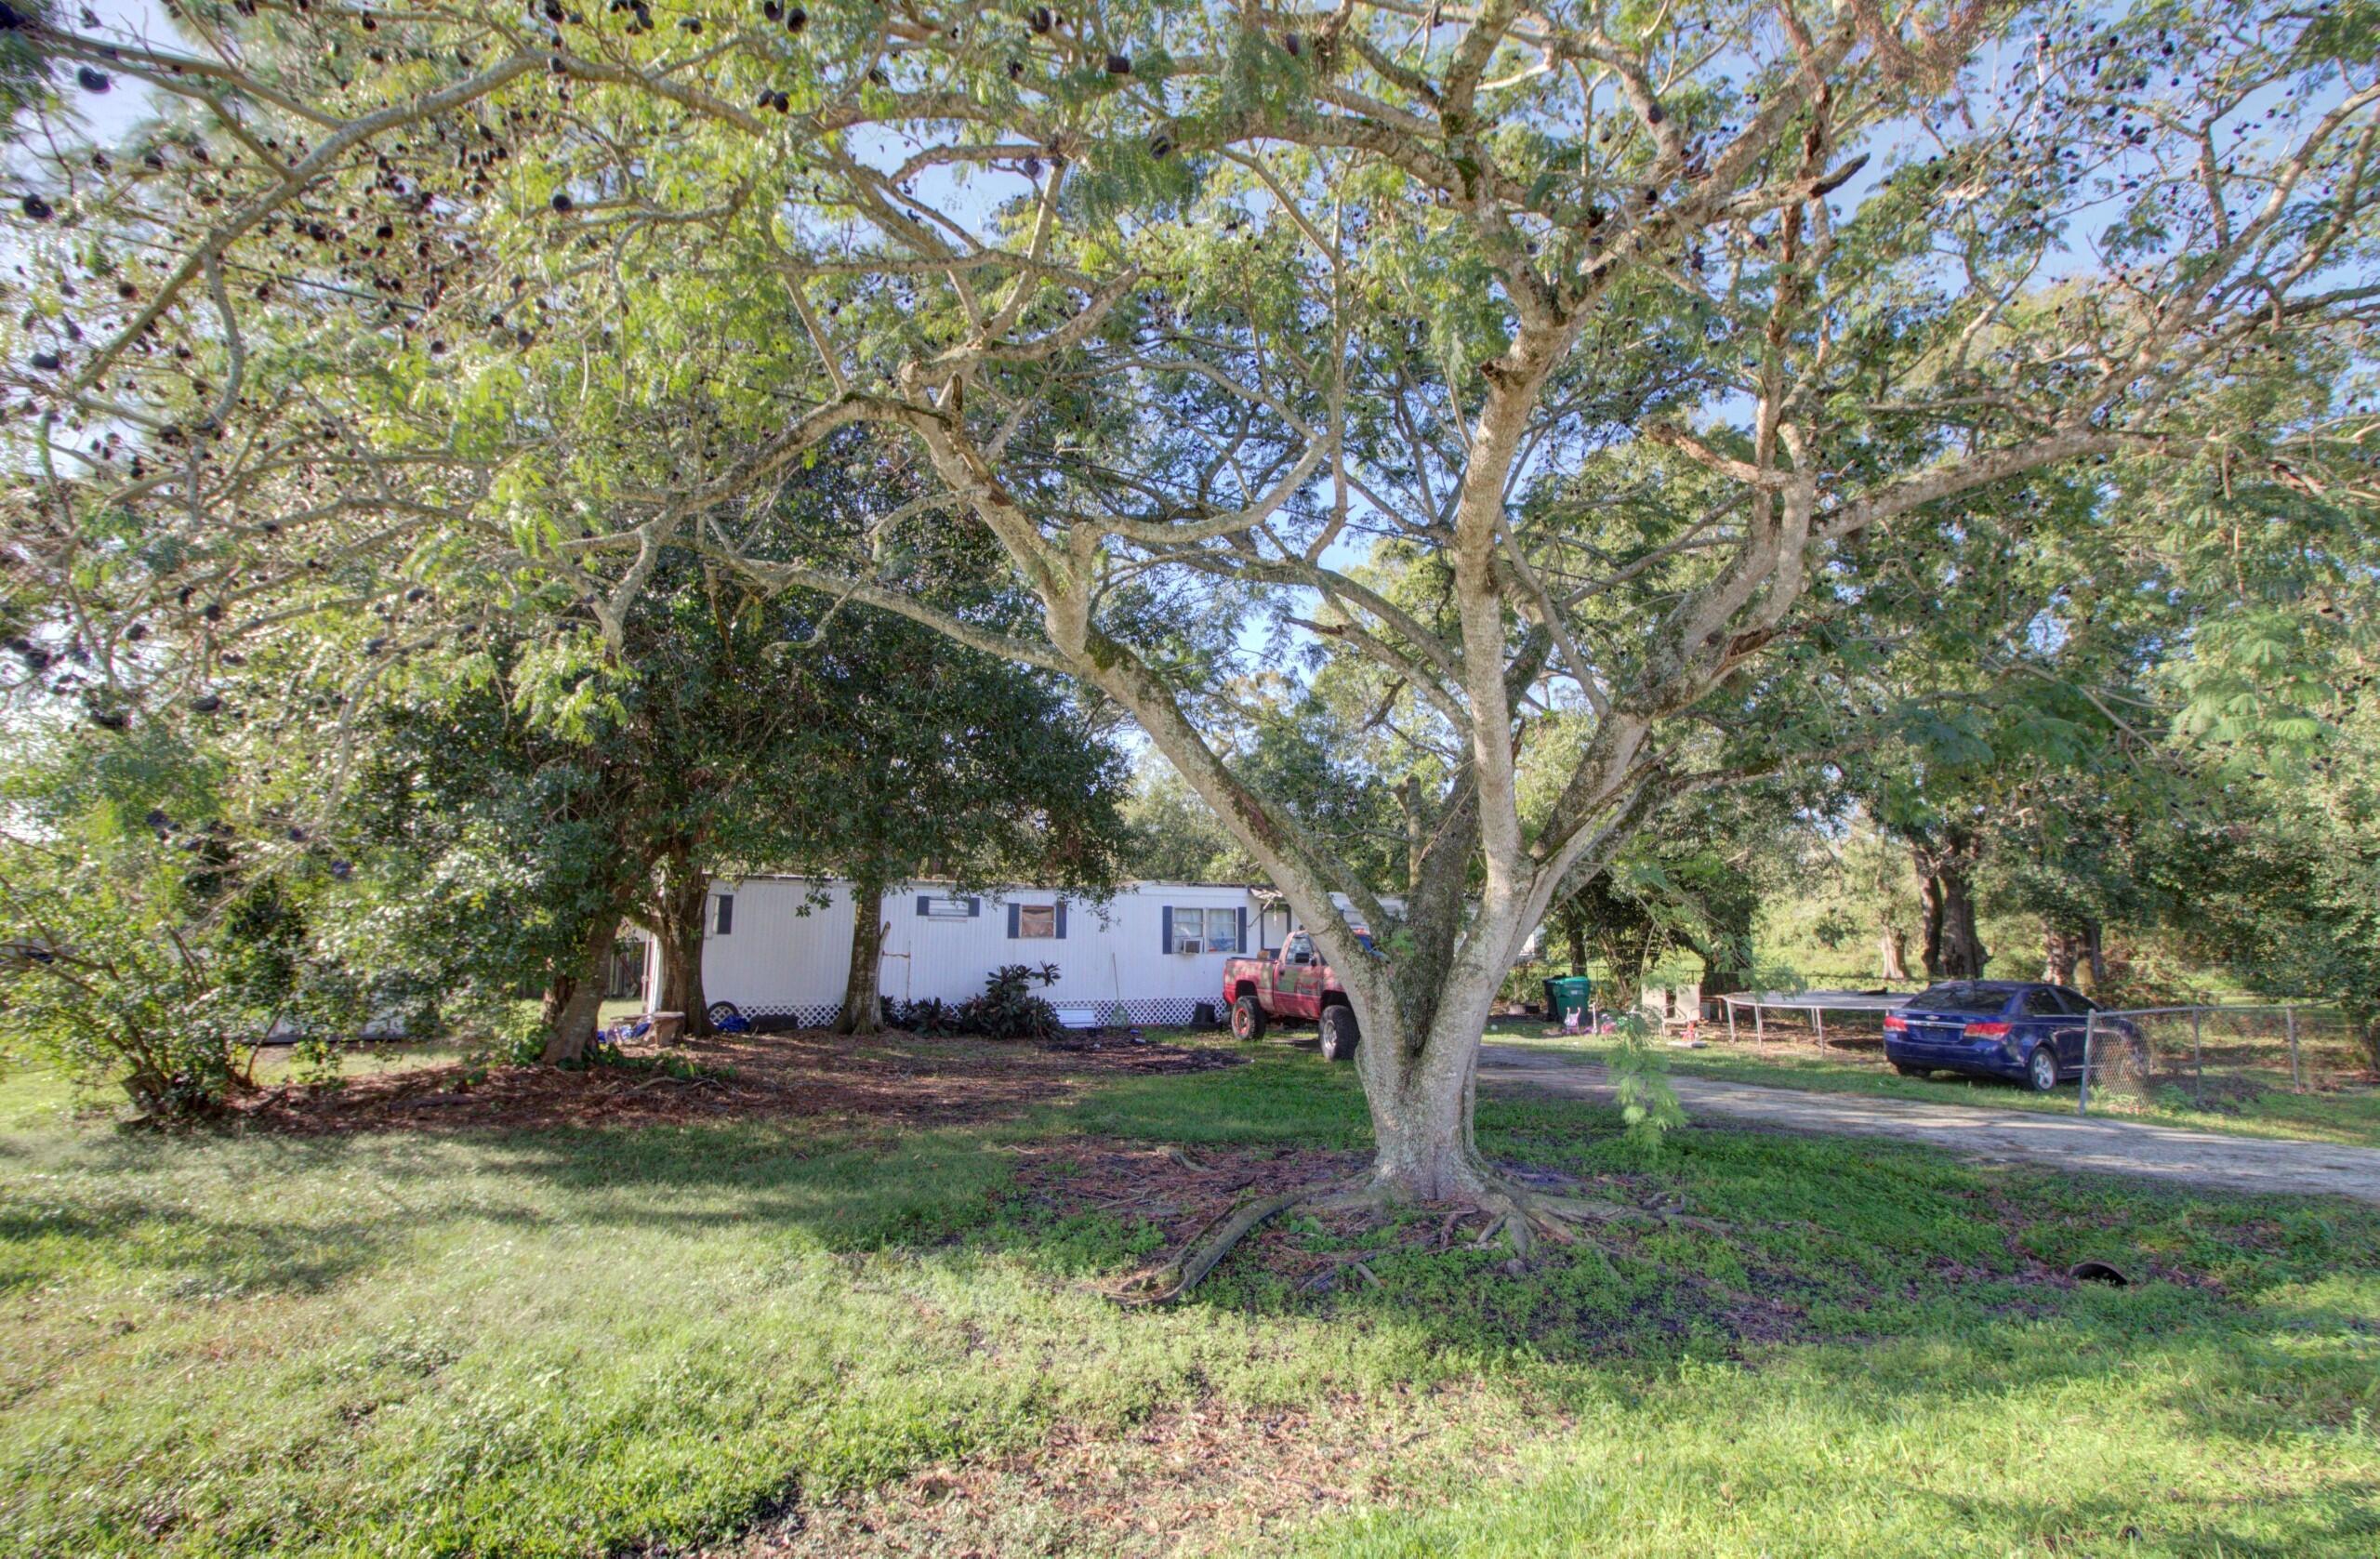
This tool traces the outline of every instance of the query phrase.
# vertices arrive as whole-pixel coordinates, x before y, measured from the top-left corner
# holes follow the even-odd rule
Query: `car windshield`
[[[1930,987],[1911,1000],[1908,1006],[1918,1011],[1987,1014],[1999,1014],[2006,1008],[2010,994],[2007,989],[1965,983],[1946,983]]]

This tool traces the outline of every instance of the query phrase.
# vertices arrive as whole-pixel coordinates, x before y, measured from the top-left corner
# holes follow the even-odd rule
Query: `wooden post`
[[[2203,1102],[2202,1030],[2203,1007],[2193,1007],[2192,1011],[2194,1060],[2194,1102],[2202,1105]]]
[[[2285,1026],[2291,1064],[2293,1091],[2304,1091],[2297,1030],[2294,1016],[2294,1005],[2284,1006]]]
[[[1736,1018],[1736,1001],[1732,996],[1721,997],[1726,1012],[1730,1043],[1735,1044],[1738,1038]]]
[[[1820,1052],[1824,1053],[1827,1048],[1827,1041],[1823,1023],[1822,1010],[1814,1005],[1809,1009]]]
[[[1755,1023],[1756,1046],[1765,1050],[1765,1027],[1763,1014],[1764,1004],[1756,999],[1752,1002]]]

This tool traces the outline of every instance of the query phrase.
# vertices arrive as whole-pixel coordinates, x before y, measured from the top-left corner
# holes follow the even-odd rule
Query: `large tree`
[[[33,45],[54,59],[136,76],[178,102],[168,137],[107,164],[55,160],[24,229],[37,356],[15,375],[35,416],[21,532],[52,608],[121,677],[113,624],[172,601],[238,629],[246,582],[337,544],[344,563],[562,576],[615,638],[659,553],[684,548],[760,584],[880,606],[989,653],[1078,676],[1127,712],[1289,898],[1348,984],[1377,1143],[1372,1195],[1520,1202],[1471,1146],[1471,1084],[1483,1019],[1522,939],[1673,799],[1778,761],[1776,707],[1818,737],[1844,610],[1904,588],[1902,534],[1955,528],[1958,501],[2044,469],[2129,456],[2315,467],[2342,447],[2333,407],[2273,428],[2210,417],[2201,390],[2273,343],[2320,338],[2373,299],[2373,8],[2284,13],[2243,0],[2198,7],[1742,3],[1548,8],[1355,0],[1326,12],[1127,4],[1087,16],[874,3],[675,17],[545,7],[538,22],[429,0],[397,16],[323,9],[206,18],[180,52],[37,23]],[[1185,601],[1212,625],[1269,601],[1329,654],[1371,662],[1449,764],[1415,810],[1393,960],[1368,957],[1330,894],[1379,921],[1377,897],[1336,850],[1236,772],[1211,707],[1230,658],[1182,628]],[[937,486],[870,519],[850,557],[793,562],[751,555],[729,515],[859,422],[906,439]],[[916,549],[985,533],[1039,606],[1030,626],[951,613],[912,590]],[[703,388],[667,456],[610,469],[601,430],[557,447],[554,403],[638,404],[651,385]]]

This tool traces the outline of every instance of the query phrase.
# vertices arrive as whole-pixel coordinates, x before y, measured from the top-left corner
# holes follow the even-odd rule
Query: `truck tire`
[[[1231,1031],[1235,1039],[1244,1042],[1253,1042],[1263,1039],[1266,1029],[1267,1017],[1258,998],[1250,994],[1239,996],[1233,1003],[1231,1010]]]
[[[1360,1037],[1356,1016],[1348,1005],[1333,1005],[1323,1009],[1319,1017],[1320,1052],[1326,1061],[1342,1062],[1353,1060]]]

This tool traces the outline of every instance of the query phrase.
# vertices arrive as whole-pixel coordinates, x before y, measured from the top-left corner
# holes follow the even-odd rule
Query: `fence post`
[[[1764,1013],[1765,1002],[1756,1000],[1752,1005],[1755,1025],[1756,1046],[1765,1051],[1765,1033]]]
[[[2077,1111],[2079,1116],[2087,1116],[2088,1092],[2092,1070],[2094,1048],[2097,1013],[2095,1011],[2086,1015],[2085,1040],[2082,1070],[2078,1080]]]
[[[1819,1050],[1823,1054],[1828,1048],[1821,1010],[1813,1006],[1810,1011]]]
[[[2285,1024],[2292,1073],[2293,1090],[2302,1092],[2303,1086],[2299,1047],[2294,1005],[2284,1005]]]
[[[2202,1029],[2203,1007],[2193,1007],[2192,1013],[2194,1061],[2193,1098],[2196,1103],[2203,1105]]]

